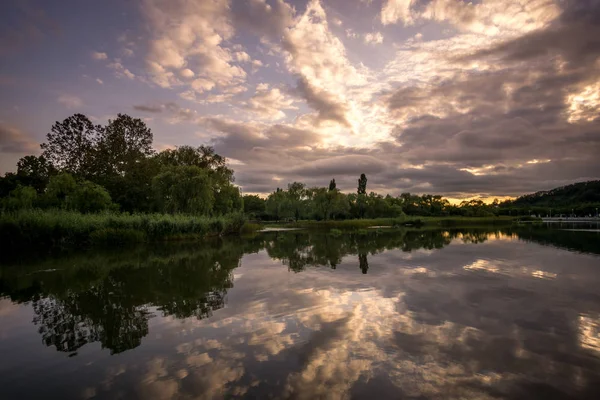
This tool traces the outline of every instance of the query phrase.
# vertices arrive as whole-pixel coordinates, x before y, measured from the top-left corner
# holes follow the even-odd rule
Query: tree
[[[103,133],[103,128],[98,125],[93,125],[91,121],[83,114],[75,114],[66,119],[62,122],[56,122],[52,127],[51,132],[46,135],[47,141],[41,145],[43,152],[43,157],[57,169],[61,171],[66,172],[80,176],[87,176],[91,171],[97,145]]]
[[[241,211],[243,207],[242,203],[242,199],[239,188],[231,184],[222,185],[216,193],[215,191],[213,214],[222,215],[237,211]]]
[[[179,166],[175,167],[167,167],[158,175],[153,179],[152,184],[153,191],[156,199],[158,209],[163,212],[208,215],[211,213],[214,203],[214,197],[210,179],[206,171],[196,166]]]
[[[348,209],[348,204],[343,194],[336,189],[330,191],[326,188],[314,188],[310,189],[313,208],[318,218],[326,220],[330,219],[333,215],[346,212]]]
[[[168,149],[161,152],[156,157],[163,166],[196,166],[203,169],[209,170],[212,178],[216,181],[223,182],[234,182],[233,171],[227,167],[227,159],[214,152],[214,148],[207,146],[200,146],[196,148],[189,146],[181,146],[174,149]]]
[[[357,193],[360,195],[366,195],[367,179],[366,175],[363,173],[362,173],[358,181],[358,186]]]
[[[77,188],[77,183],[71,174],[67,173],[61,173],[61,174],[51,177],[44,195],[44,202],[46,206],[51,207],[65,208],[67,203],[67,198],[75,192]]]
[[[285,205],[292,210],[294,218],[297,222],[302,214],[304,214],[304,209],[306,194],[306,189],[304,184],[299,182],[295,182],[288,184],[287,197],[287,201]]]
[[[117,203],[122,211],[131,212],[139,211],[143,212],[147,212],[151,211],[154,205],[154,197],[152,187],[152,179],[159,174],[161,170],[159,163],[155,158],[150,157],[142,159],[138,162],[130,166],[124,176],[116,175],[106,176],[99,180],[102,184],[109,192],[113,201]]]
[[[17,186],[17,188],[11,191],[9,195],[2,203],[4,209],[11,210],[31,209],[33,206],[37,198],[37,194],[36,190],[32,187],[26,186]]]
[[[34,187],[39,195],[43,193],[48,183],[50,176],[56,174],[56,170],[48,160],[43,155],[39,156],[28,155],[20,159],[17,164],[17,174],[19,181],[29,186]]]
[[[332,179],[329,184],[329,191],[335,190],[336,188],[336,184],[335,179]]]
[[[280,220],[281,218],[285,218],[289,217],[287,208],[286,208],[284,203],[287,201],[285,192],[277,187],[277,190],[269,195],[265,203],[266,211],[268,215],[272,218],[276,220]]]
[[[85,180],[78,183],[76,189],[66,198],[66,207],[84,213],[92,213],[107,210],[113,207],[113,204],[110,196],[106,189],[96,184],[86,180]]]
[[[251,218],[259,218],[257,219],[263,218],[266,210],[265,207],[265,200],[260,197],[256,195],[244,195],[243,198],[244,209],[244,213]]]
[[[102,132],[101,139],[98,146],[99,155],[96,161],[102,164],[95,167],[109,175],[115,174],[123,176],[137,163],[154,153],[152,147],[153,135],[151,131],[141,119],[132,117],[125,114],[118,114],[116,120],[110,120],[107,126]]]

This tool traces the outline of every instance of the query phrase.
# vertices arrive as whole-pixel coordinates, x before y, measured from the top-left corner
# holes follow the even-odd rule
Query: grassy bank
[[[90,245],[164,241],[171,240],[201,238],[205,237],[240,233],[245,221],[243,214],[234,214],[218,217],[209,217],[182,215],[156,214],[121,214],[117,213],[83,214],[71,211],[53,210],[25,210],[12,213],[4,213],[0,215],[0,242],[7,248],[15,247],[19,248],[28,247],[70,248]]]
[[[265,225],[271,227],[284,227],[314,229],[364,229],[375,226],[410,227],[461,227],[474,226],[497,225],[510,225],[517,219],[514,217],[405,217],[399,218],[363,219],[318,221],[310,220],[286,223],[275,223]]]

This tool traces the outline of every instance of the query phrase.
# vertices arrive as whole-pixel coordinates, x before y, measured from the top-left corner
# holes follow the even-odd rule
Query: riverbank
[[[161,214],[132,214],[110,213],[84,214],[72,211],[56,210],[25,210],[17,212],[0,214],[0,240],[4,248],[10,249],[15,248],[74,248],[95,245],[110,245],[128,243],[154,242],[189,239],[198,239],[206,237],[241,233],[246,218],[240,213],[216,217]]]
[[[509,225],[519,220],[515,217],[499,216],[501,217],[415,217],[393,218],[366,219],[336,220],[321,221],[307,220],[295,222],[281,223],[265,223],[264,227],[274,228],[277,227],[294,228],[315,229],[340,229],[344,230],[365,229],[372,227],[458,227],[500,225]]]

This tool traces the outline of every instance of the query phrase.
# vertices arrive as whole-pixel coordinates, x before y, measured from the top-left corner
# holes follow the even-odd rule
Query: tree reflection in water
[[[582,251],[600,253],[597,241],[573,241],[571,232],[554,232],[530,226],[491,231],[483,229],[459,230],[395,230],[338,235],[310,232],[265,233],[249,239],[229,238],[210,242],[143,247],[114,252],[97,251],[84,254],[47,260],[41,263],[14,263],[1,266],[0,283],[0,296],[9,296],[13,302],[31,302],[35,315],[33,321],[38,327],[43,343],[62,352],[73,353],[88,343],[97,342],[114,354],[137,347],[149,332],[148,321],[157,312],[180,319],[192,317],[200,319],[208,318],[226,303],[228,289],[233,287],[233,270],[237,268],[244,254],[265,250],[270,258],[279,260],[292,271],[300,272],[309,267],[325,266],[335,270],[348,255],[347,262],[355,259],[363,275],[369,272],[369,256],[393,249],[409,252],[421,249],[430,250],[443,248],[456,239],[468,243],[483,243],[492,235],[518,235],[526,240],[572,248],[579,243]]]

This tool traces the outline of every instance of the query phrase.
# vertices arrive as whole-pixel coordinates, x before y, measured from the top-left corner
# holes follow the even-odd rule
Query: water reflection
[[[180,245],[68,258],[40,263],[4,266],[0,278],[0,294],[10,296],[12,303],[29,303],[45,345],[61,351],[63,375],[57,374],[54,394],[62,398],[299,398],[422,398],[528,399],[533,398],[600,398],[600,308],[598,256],[565,251],[555,247],[570,247],[593,254],[595,234],[585,233],[576,241],[557,230],[553,235],[532,226],[504,230],[388,231],[336,236],[312,233],[271,233],[250,239],[218,241],[201,245]],[[6,398],[41,395],[44,384],[26,385],[9,374],[0,379]],[[7,333],[4,338],[0,327],[0,350],[8,349],[8,343],[28,359],[41,358],[39,349]],[[30,375],[24,382],[44,382],[42,374],[30,365],[19,366]],[[93,341],[110,351],[86,352]],[[106,353],[122,353],[117,357],[101,358]],[[77,357],[67,358],[63,354],[77,352]]]
[[[16,266],[4,269],[0,283],[0,294],[10,296],[11,300],[18,302],[31,302],[35,315],[33,321],[47,346],[54,346],[57,350],[71,353],[88,343],[99,342],[113,354],[122,352],[139,346],[143,337],[148,334],[148,320],[154,315],[148,308],[156,306],[161,315],[179,318],[195,317],[199,319],[210,317],[214,311],[223,307],[227,290],[233,286],[232,270],[237,267],[244,250],[238,243],[209,242],[200,248],[185,246],[179,248],[170,246],[156,249],[141,249],[114,254],[100,253],[91,258],[87,255],[28,266]]]

